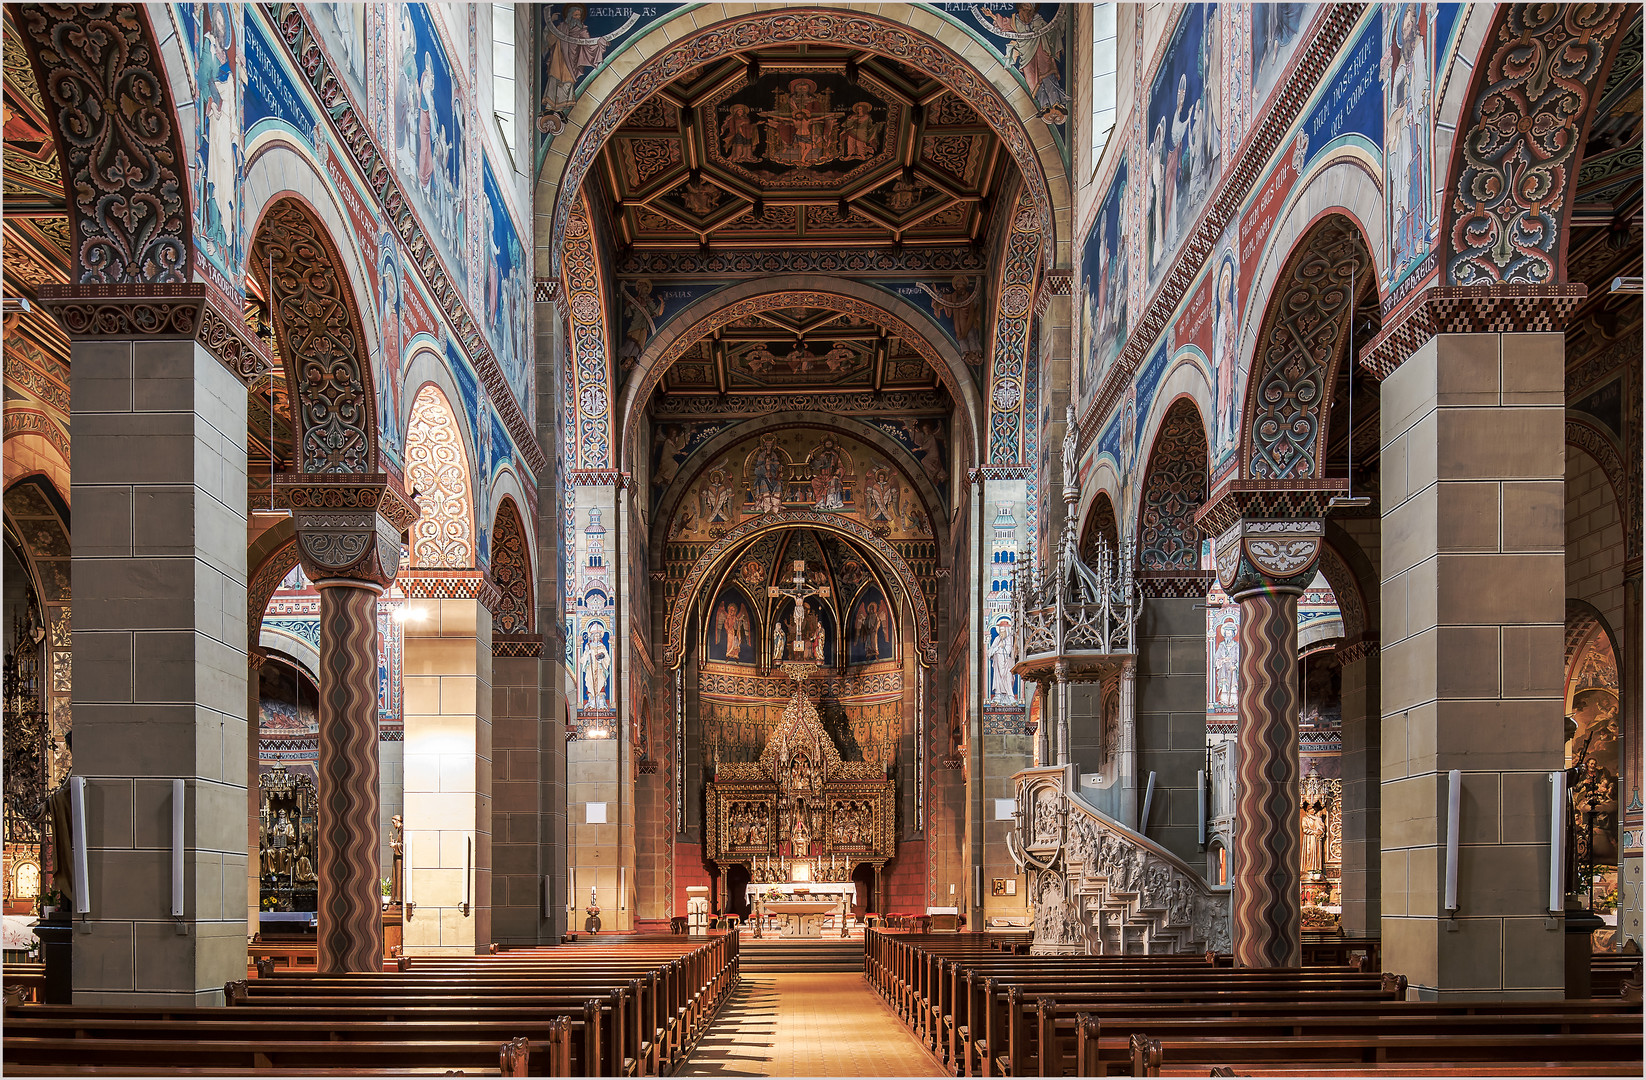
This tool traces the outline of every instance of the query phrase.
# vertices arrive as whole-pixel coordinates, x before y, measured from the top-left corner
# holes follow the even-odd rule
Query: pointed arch
[[[1209,483],[1208,449],[1203,420],[1194,399],[1183,395],[1168,407],[1152,448],[1140,492],[1136,535],[1137,551],[1136,566],[1140,573],[1194,574],[1200,571],[1201,534],[1194,517],[1207,498]]]
[[[534,633],[535,623],[534,581],[530,550],[520,512],[512,496],[504,496],[499,502],[491,533],[491,558],[492,576],[501,596],[492,611],[494,635],[518,635]]]
[[[468,453],[457,418],[446,395],[431,382],[421,386],[412,404],[406,442],[406,484],[418,497],[419,515],[409,532],[410,567],[426,569],[472,569],[476,564],[474,486]]]

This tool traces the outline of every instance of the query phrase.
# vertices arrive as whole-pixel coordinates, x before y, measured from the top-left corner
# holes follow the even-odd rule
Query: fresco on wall
[[[655,511],[659,501],[679,474],[681,467],[693,451],[730,425],[725,420],[693,423],[657,423],[654,428],[651,461],[652,510]]]
[[[708,660],[752,665],[756,663],[759,626],[758,618],[754,605],[747,594],[735,586],[726,586],[710,609],[708,624]]]
[[[1241,363],[1239,354],[1240,308],[1238,284],[1240,280],[1239,255],[1235,225],[1230,224],[1214,252],[1210,279],[1212,283],[1212,334],[1209,358],[1212,381],[1214,411],[1210,452],[1214,467],[1234,450],[1238,442],[1239,417],[1243,404],[1242,391],[1246,366]]]
[[[797,428],[752,435],[716,457],[695,477],[674,512],[668,537],[681,540],[714,539],[745,519],[774,512],[805,511],[838,514],[855,519],[878,534],[889,538],[930,539],[931,525],[923,503],[907,476],[878,449],[833,433]]]
[[[1068,118],[1069,98],[1067,91],[1067,49],[1070,5],[1025,3],[1005,4],[966,4],[944,3],[935,6],[969,24],[967,29],[981,28],[983,37],[1017,73],[1035,101],[1039,117],[1054,128],[1061,128]]]
[[[376,265],[382,365],[376,374],[380,439],[384,446],[395,448],[397,458],[404,445],[401,411],[403,370],[402,303],[403,275],[396,234],[386,229],[379,238]]]
[[[1387,211],[1386,230],[1389,246],[1386,288],[1395,286],[1429,254],[1438,222],[1433,209],[1432,148],[1432,28],[1428,3],[1396,3],[1385,20],[1381,73],[1385,98],[1385,183]]]
[[[1183,6],[1150,92],[1144,137],[1146,166],[1145,219],[1148,282],[1152,288],[1195,219],[1221,170],[1221,94],[1222,33],[1215,5],[1197,4]]]
[[[1107,370],[1124,344],[1128,328],[1128,248],[1124,223],[1128,178],[1126,166],[1123,160],[1098,210],[1097,218],[1087,238],[1082,258],[1080,294],[1083,298],[1078,385],[1083,396],[1088,396],[1100,385]]]
[[[848,620],[849,633],[848,660],[850,664],[869,663],[897,659],[897,648],[892,609],[877,585],[871,584],[864,587],[853,602]]]
[[[466,278],[462,247],[465,232],[467,197],[464,122],[467,112],[465,100],[430,11],[422,4],[399,7],[395,88],[395,161],[407,195],[422,218],[425,230],[445,257],[447,268],[462,288]]]
[[[577,682],[580,706],[588,710],[613,709],[611,693],[611,675],[612,659],[610,630],[604,619],[594,618],[583,622],[581,635],[576,641],[577,648],[576,657]]]
[[[568,112],[581,92],[588,76],[625,44],[683,5],[667,3],[646,5],[598,3],[592,4],[546,4],[539,9],[539,112],[543,114]],[[540,124],[540,130],[553,135],[559,129]]]
[[[960,273],[933,281],[882,281],[875,284],[892,292],[927,314],[955,344],[963,360],[975,369],[982,363],[984,352],[984,320],[985,282],[981,275]]]
[[[364,104],[369,99],[366,92],[368,43],[367,17],[368,5],[364,3],[316,3],[307,5],[313,27],[329,58],[332,71],[345,83],[357,102]]]
[[[488,160],[483,166],[484,198],[479,204],[486,223],[481,232],[488,247],[480,261],[485,273],[482,317],[487,328],[499,366],[528,424],[535,420],[535,401],[529,369],[532,283],[520,237]]]
[[[244,230],[238,193],[243,165],[242,137],[244,108],[244,88],[247,66],[243,50],[244,36],[243,6],[214,2],[204,6],[203,18],[194,22],[194,57],[200,104],[192,176],[196,250],[220,277],[214,284],[232,296],[243,289]]]
[[[795,602],[791,599],[780,600],[773,610],[772,633],[772,656],[790,660],[813,660],[825,666],[832,666],[835,662],[835,647],[837,636],[833,610],[829,605],[816,598],[806,598],[797,628]]]
[[[1253,110],[1254,116],[1262,108],[1287,68],[1287,64],[1296,48],[1314,5],[1306,3],[1255,3],[1251,7]]]
[[[304,141],[312,145],[317,119],[305,95],[297,89],[281,60],[282,52],[271,43],[259,18],[245,20],[245,55],[247,76],[245,86],[243,123],[248,141],[265,121],[273,120],[281,122]]]

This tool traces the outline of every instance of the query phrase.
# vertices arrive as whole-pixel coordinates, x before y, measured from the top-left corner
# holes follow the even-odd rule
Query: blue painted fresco
[[[521,240],[488,159],[483,165],[484,197],[480,206],[487,223],[481,234],[487,239],[481,258],[484,276],[482,320],[487,328],[496,359],[514,396],[529,424],[533,421],[535,404],[529,368],[532,282]]]
[[[625,375],[631,370],[650,341],[670,320],[697,300],[724,286],[717,282],[690,282],[659,285],[645,277],[621,280],[616,289],[620,308],[621,326],[619,330],[618,356],[621,370]]]
[[[357,102],[364,104],[368,41],[367,24],[367,5],[360,3],[334,2],[307,5],[316,34],[329,55],[332,69],[352,92]]]
[[[1323,82],[1326,89],[1307,114],[1301,130],[1307,141],[1302,171],[1322,152],[1346,139],[1354,139],[1374,155],[1380,153],[1384,136],[1384,105],[1380,74],[1380,54],[1383,18],[1381,9],[1376,9],[1373,15],[1362,27],[1358,38]]]
[[[1454,31],[1461,25],[1461,18],[1465,5],[1461,3],[1438,3],[1433,5],[1433,18],[1434,24],[1432,38],[1434,46],[1432,59],[1434,75],[1437,81],[1445,58],[1452,48]]]
[[[698,448],[730,425],[730,420],[701,422],[658,423],[654,429],[651,463],[651,478],[652,508],[655,511],[664,494],[680,473],[682,466]]]
[[[1314,4],[1294,2],[1254,3],[1251,12],[1252,28],[1253,112],[1262,108],[1269,95],[1287,68],[1287,64],[1315,8]]]
[[[447,269],[460,284],[466,280],[466,263],[462,256],[467,200],[466,166],[464,148],[464,119],[467,111],[448,56],[428,9],[423,5],[408,5],[398,8],[398,60],[395,66],[395,161],[406,195],[423,220],[426,233],[445,257]]]
[[[1135,376],[1135,403],[1136,413],[1139,418],[1149,417],[1155,395],[1168,366],[1169,354],[1166,341],[1162,340],[1155,350],[1144,363]],[[1142,439],[1144,424],[1134,424],[1132,450],[1133,460],[1137,460],[1140,448],[1137,441]]]
[[[317,120],[315,112],[309,107],[307,94],[298,90],[280,59],[281,52],[266,36],[260,18],[245,19],[245,59],[247,74],[245,86],[243,123],[247,142],[255,135],[260,124],[269,121],[280,122],[312,147]]]
[[[1221,170],[1219,86],[1223,49],[1216,4],[1192,4],[1183,6],[1150,92],[1144,137],[1147,278],[1151,286],[1158,280],[1200,211]]]
[[[199,111],[192,174],[196,250],[219,276],[215,284],[233,296],[241,290],[244,255],[244,226],[238,193],[243,173],[242,119],[245,75],[243,6],[234,4],[214,3],[204,5],[203,18],[195,23],[191,41],[199,90]]]
[[[847,662],[851,664],[868,663],[897,659],[896,635],[892,617],[893,611],[877,585],[870,584],[863,587],[853,602],[848,620]]]
[[[1128,237],[1124,235],[1126,218],[1122,211],[1126,201],[1128,178],[1126,165],[1122,162],[1101,204],[1082,253],[1080,292],[1081,301],[1080,342],[1078,353],[1080,394],[1086,398],[1100,385],[1106,372],[1124,344],[1128,328]]]
[[[708,634],[708,660],[752,665],[756,662],[759,627],[758,614],[752,601],[741,589],[729,584],[723,590],[710,610]]]
[[[1425,1],[1393,4],[1385,21],[1382,62],[1386,106],[1385,189],[1388,212],[1385,229],[1388,240],[1388,285],[1397,285],[1429,255],[1438,227],[1438,216],[1434,211],[1432,163],[1433,78],[1430,9]]]

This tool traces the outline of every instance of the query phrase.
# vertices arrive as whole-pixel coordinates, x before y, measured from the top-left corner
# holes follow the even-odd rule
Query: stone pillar
[[[72,538],[74,775],[85,779],[88,880],[73,883],[90,901],[90,914],[76,917],[73,950],[73,998],[78,1005],[163,1006],[221,1004],[223,982],[244,977],[246,910],[241,901],[246,871],[246,478],[247,379],[267,362],[207,301],[202,285],[43,286],[39,302],[61,321],[71,340],[71,433],[77,453],[70,494],[77,516]],[[173,779],[184,780],[183,915],[172,917]]]
[[[1168,577],[1156,570],[1140,577],[1144,598],[1139,626],[1136,685],[1137,791],[1144,791],[1151,771],[1157,779],[1148,822],[1136,821],[1135,827],[1191,865],[1199,865],[1197,773],[1205,768],[1207,659],[1205,599],[1211,585],[1209,574],[1182,574]]]
[[[1339,482],[1316,482],[1307,489],[1259,489],[1254,480],[1228,482],[1198,515],[1202,528],[1214,535],[1214,554],[1221,585],[1241,609],[1241,647],[1232,932],[1235,963],[1247,967],[1291,967],[1300,964],[1301,930],[1297,652],[1296,601],[1315,574],[1323,535],[1322,506]]]
[[[506,635],[492,634],[492,938],[511,947],[535,944],[545,939],[548,914],[543,901],[542,877],[551,868],[540,861],[542,823],[538,810],[543,721],[538,718],[539,680],[543,643],[541,636],[518,634]]]
[[[1359,934],[1378,934],[1381,925],[1380,780],[1381,683],[1377,641],[1362,640],[1339,650],[1342,667],[1342,804],[1341,923],[1345,930]]]
[[[404,656],[405,703],[403,777],[404,788],[405,868],[415,912],[405,923],[403,940],[407,954],[472,954],[492,942],[492,608],[496,606],[497,589],[480,570],[413,570],[401,575],[400,584],[407,597]]]
[[[248,650],[247,679],[247,719],[246,757],[248,782],[246,786],[248,825],[246,884],[247,888],[247,929],[248,941],[260,932],[261,869],[260,858],[260,678],[262,665],[267,659],[267,654],[253,645]]]
[[[277,474],[276,497],[293,510],[301,564],[320,595],[318,786],[318,970],[322,973],[381,970],[383,945],[381,919],[378,730],[377,599],[398,570],[402,539],[417,513],[396,481],[384,474]]]
[[[1427,1000],[1455,995],[1556,999],[1564,993],[1562,920],[1549,914],[1550,772],[1563,766],[1564,492],[1564,367],[1562,334],[1436,334],[1387,375],[1381,384],[1382,566],[1382,921],[1384,969],[1407,974],[1414,995]],[[1443,911],[1449,769],[1462,770],[1458,910]]]
[[[1626,567],[1624,585],[1624,624],[1620,631],[1620,707],[1623,736],[1620,747],[1621,774],[1619,798],[1621,835],[1619,881],[1618,937],[1639,944],[1646,942],[1646,930],[1643,926],[1642,799],[1642,573],[1638,556]]]

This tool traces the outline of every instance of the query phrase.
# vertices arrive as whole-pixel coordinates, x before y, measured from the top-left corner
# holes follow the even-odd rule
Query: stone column
[[[223,982],[245,976],[246,791],[246,380],[268,363],[207,299],[204,285],[42,286],[40,304],[61,321],[71,341],[71,432],[77,456],[70,489],[77,525],[72,534],[74,775],[85,780],[88,879],[73,884],[90,902],[90,914],[76,917],[73,953],[74,1001],[81,1005],[162,1006],[221,1004]],[[183,915],[172,917],[173,780],[184,780]]]
[[[492,941],[492,676],[493,654],[491,609],[496,606],[498,591],[481,570],[415,570],[401,574],[400,584],[407,597],[408,616],[404,623],[405,719],[403,773],[406,872],[416,909],[403,928],[407,954],[472,954]]]
[[[1217,571],[1223,588],[1241,607],[1241,648],[1232,933],[1235,964],[1247,967],[1291,967],[1300,964],[1301,902],[1299,808],[1297,600],[1314,576],[1323,535],[1322,504],[1337,482],[1319,482],[1309,490],[1260,490],[1253,481],[1228,483],[1198,515],[1202,528],[1213,533]]]
[[[383,944],[381,921],[378,730],[377,599],[398,570],[402,540],[417,512],[396,481],[384,474],[280,474],[275,477],[276,498],[293,510],[301,564],[320,595],[318,790],[318,968],[321,973],[381,970]]]
[[[1563,766],[1564,496],[1564,364],[1562,334],[1446,333],[1432,336],[1384,377],[1381,388],[1382,560],[1382,920],[1384,969],[1407,974],[1414,995],[1427,1000],[1458,995],[1558,999],[1564,991],[1562,919],[1549,913],[1550,772]],[[1462,772],[1457,911],[1444,911],[1449,770]],[[1459,301],[1449,291],[1434,310],[1452,319],[1479,313],[1470,307],[1451,315]],[[1506,322],[1504,309],[1494,308],[1493,321]]]
[[[1377,641],[1361,640],[1338,651],[1342,664],[1342,806],[1341,923],[1347,931],[1362,934],[1378,934],[1381,924],[1380,786],[1381,679]]]

